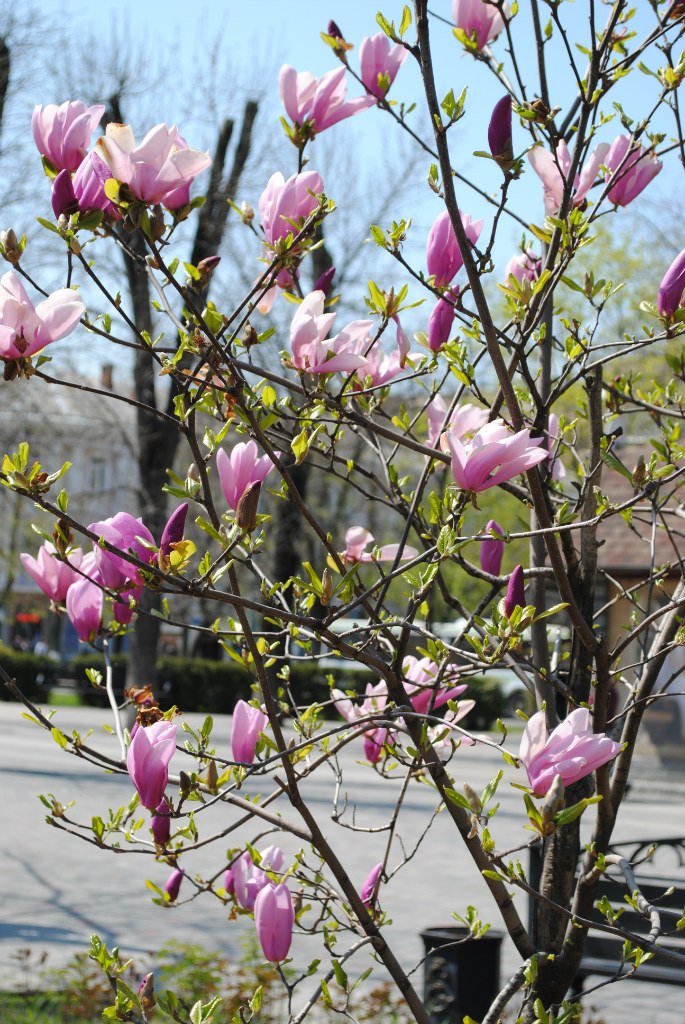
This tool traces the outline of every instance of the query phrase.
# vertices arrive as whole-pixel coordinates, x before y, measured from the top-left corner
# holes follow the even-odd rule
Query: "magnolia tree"
[[[332,21],[323,35],[333,67],[320,78],[286,65],[279,76],[283,126],[293,146],[292,166],[267,168],[257,211],[244,204],[245,261],[254,261],[255,284],[235,309],[197,300],[219,257],[179,270],[175,229],[200,206],[192,182],[211,162],[174,128],[158,124],[138,142],[129,126],[111,123],[94,142],[104,108],[75,101],[35,108],[32,132],[52,188],[54,259],[64,258],[64,287],[47,295],[34,278],[23,238],[7,230],[2,253],[11,266],[0,282],[0,348],[6,388],[42,388],[47,348],[77,328],[148,351],[178,390],[173,421],[191,464],[185,479],[171,473],[168,491],[179,500],[161,536],[154,536],[129,508],[88,524],[68,502],[66,467],[38,465],[23,443],[3,457],[1,482],[54,517],[54,530],[23,565],[80,636],[108,657],[104,680],[119,748],[115,757],[59,729],[24,699],[66,752],[130,777],[131,801],[102,818],[66,824],[64,806],[48,802],[50,821],[104,847],[132,848],[168,865],[172,873],[159,901],[173,904],[186,891],[216,896],[231,913],[251,916],[266,959],[283,966],[304,933],[320,933],[325,954],[299,976],[283,974],[292,1018],[299,1021],[327,995],[332,977],[349,990],[359,960],[370,952],[382,961],[417,1022],[429,1013],[396,953],[382,908],[389,861],[407,859],[389,828],[385,853],[360,890],[345,866],[346,839],[307,802],[307,782],[314,773],[341,785],[339,754],[349,744],[374,776],[411,787],[425,781],[455,828],[454,854],[485,879],[492,901],[467,915],[474,940],[494,921],[510,935],[521,963],[483,1019],[495,1022],[506,1009],[524,1021],[574,1019],[579,1007],[563,1002],[580,964],[593,906],[599,899],[638,732],[666,659],[680,642],[685,590],[675,537],[673,559],[627,589],[612,583],[629,610],[620,640],[598,629],[599,585],[606,580],[597,530],[607,519],[652,516],[653,528],[674,536],[681,449],[685,251],[666,266],[658,295],[641,295],[645,323],[634,336],[604,337],[601,317],[617,286],[590,271],[574,277],[580,249],[587,269],[595,226],[621,217],[663,167],[685,162],[678,93],[685,62],[675,51],[685,20],[680,3],[644,3],[636,31],[628,3],[588,3],[582,34],[567,29],[568,4],[548,0],[525,9],[492,0],[455,0],[449,25],[418,0],[396,23],[377,15],[381,31],[353,45]],[[444,205],[424,240],[407,219],[370,227],[384,283],[370,282],[363,318],[337,324],[335,274],[331,267],[308,293],[302,285],[324,222],[338,214],[316,167],[317,136],[376,107],[389,132],[407,132],[425,153],[428,185]],[[178,731],[183,709],[160,707],[143,679],[126,696],[138,716],[129,730],[113,691],[107,645],[130,627],[145,587],[163,593],[162,614],[173,621],[176,597],[201,599],[214,608],[213,636],[252,673],[254,698],[235,707],[231,748],[210,729]],[[531,694],[519,747],[507,733],[475,737],[464,719],[480,698],[470,679],[497,665],[511,665]],[[116,246],[138,263],[169,326],[160,338],[138,331],[106,276]],[[334,670],[329,702],[304,706],[288,674],[291,661],[337,657],[369,672],[365,695],[357,696]],[[290,502],[315,554],[293,578],[273,578],[271,511]],[[350,491],[355,512],[346,523],[314,511],[297,490],[292,467],[307,461],[318,490]],[[119,963],[99,948],[117,995],[110,1019],[148,1021],[156,999],[150,976],[136,995],[118,977]],[[502,777],[519,789],[521,823],[535,835],[503,853],[493,797]],[[631,472],[614,452],[619,414],[633,425],[644,412],[656,440]],[[492,195],[464,171],[460,118],[472,111],[481,130],[478,155],[502,184]],[[626,939],[624,954],[634,966],[656,948],[663,926],[653,907],[638,901],[653,930],[639,943],[609,911],[603,929]],[[468,784],[470,755],[480,742],[502,754],[502,769],[479,797]],[[279,358],[256,360],[271,333],[252,326],[275,303],[291,302],[290,331],[277,338]],[[642,383],[630,372],[629,356],[660,345],[673,379]],[[442,97],[430,48],[435,35],[452,33],[454,87]],[[393,82],[417,67],[424,94],[411,109],[392,101]],[[508,222],[519,224],[524,238],[506,266],[495,266],[493,253]],[[430,623],[438,605],[462,624],[453,643],[437,636]],[[521,865],[522,851],[536,842],[543,850],[539,893]],[[215,872],[206,878],[193,869],[194,851],[216,839]],[[222,807],[225,828],[202,836],[200,807]],[[502,95],[486,112],[476,97],[487,75]],[[568,648],[550,650],[549,619],[566,626]],[[226,837],[248,824],[255,840],[225,853]],[[532,927],[522,920],[511,892],[533,896]],[[506,546],[529,552],[511,572],[501,574]],[[619,505],[605,494],[622,474],[632,493]],[[432,865],[429,833],[416,854],[448,879],[450,864]],[[495,492],[503,496],[497,520],[481,511]],[[376,504],[384,534],[376,539],[366,525]],[[192,1020],[213,1020],[214,1003],[194,1008]],[[459,596],[473,580],[481,596],[469,605]],[[351,458],[349,438],[363,438],[365,456]],[[300,848],[292,857],[278,845],[281,832]],[[185,536],[192,518],[202,532],[201,546]],[[475,196],[487,215],[476,219],[467,211]],[[538,214],[523,214],[523,185]],[[413,345],[402,325],[421,325]],[[360,295],[346,294],[346,305],[363,307]],[[189,1019],[170,996],[174,1019]],[[630,110],[648,92],[647,112]]]

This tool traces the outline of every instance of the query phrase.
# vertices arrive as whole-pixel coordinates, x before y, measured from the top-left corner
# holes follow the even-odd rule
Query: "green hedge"
[[[176,704],[182,711],[218,714],[230,714],[238,700],[251,698],[253,677],[248,670],[233,662],[185,658],[163,657],[158,662],[158,698],[163,708]],[[79,655],[66,666],[60,666],[48,658],[18,651],[0,645],[0,663],[30,700],[44,700],[49,689],[57,684],[59,678],[72,680],[86,705],[105,706],[107,702],[104,690],[93,687],[86,675],[86,668],[94,668],[104,673],[104,660],[100,654]],[[342,667],[329,671],[315,664],[293,663],[290,670],[290,691],[298,706],[307,706],[315,702],[324,704],[330,701],[329,676],[333,676],[336,686],[342,690],[354,690],[361,694],[372,677],[367,670]],[[476,706],[465,721],[465,725],[474,729],[486,729],[504,714],[506,702],[496,681],[480,677],[472,677],[466,696],[476,701]],[[112,659],[114,688],[117,698],[122,700],[126,677],[127,655],[114,655]],[[5,687],[0,684],[0,700],[13,699]]]
[[[7,674],[14,680],[21,691],[29,700],[37,701],[45,698],[49,689],[56,684],[59,671],[59,664],[47,657],[18,651],[0,644],[0,664]],[[0,700],[7,701],[15,699],[0,680]]]

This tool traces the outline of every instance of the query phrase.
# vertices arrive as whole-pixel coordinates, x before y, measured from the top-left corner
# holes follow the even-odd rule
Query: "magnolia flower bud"
[[[523,569],[521,565],[517,565],[514,569],[510,577],[504,601],[504,613],[509,619],[516,607],[525,607],[525,593]]]
[[[253,531],[256,525],[256,519],[261,488],[261,481],[251,483],[239,499],[236,510],[236,524],[242,529],[248,532]]]
[[[324,568],[322,576],[322,590],[320,598],[321,605],[328,606],[333,595],[333,583],[330,571],[326,568]]]
[[[512,110],[511,97],[507,94],[497,103],[493,109],[488,129],[488,142],[491,154],[504,172],[509,171],[513,165],[512,120]]]
[[[154,977],[152,973],[147,973],[142,979],[139,987],[138,994],[143,1010],[147,1011],[151,1009],[155,1006]]]
[[[0,245],[4,259],[14,265],[17,265],[20,261],[23,251],[13,229],[7,229],[9,230],[0,232]]]

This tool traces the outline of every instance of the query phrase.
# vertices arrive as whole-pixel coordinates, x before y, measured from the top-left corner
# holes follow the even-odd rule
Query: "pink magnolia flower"
[[[480,544],[480,564],[483,571],[495,576],[499,576],[505,547],[504,540],[498,538],[504,537],[504,532],[497,522],[491,519],[486,525],[484,532],[485,538]]]
[[[88,107],[80,100],[66,102],[60,105],[50,104],[44,106],[36,105],[32,115],[32,131],[37,148],[56,170],[75,171],[86,155],[92,134],[98,125],[105,110],[105,106],[101,104]]]
[[[446,433],[447,441],[452,456],[451,469],[456,484],[463,490],[477,493],[508,480],[548,458],[549,454],[543,443],[543,438],[533,438],[529,430],[524,429],[513,434],[502,420],[495,420],[478,429],[472,439],[463,443],[451,432]]]
[[[369,544],[373,543],[374,537],[369,531],[362,527],[350,527],[345,534],[346,547],[341,556],[344,562],[350,564],[359,562],[364,563],[383,561],[393,561],[397,555],[399,548],[398,544],[383,545],[375,553],[366,550]],[[401,560],[417,558],[418,550],[406,544],[402,550]]]
[[[170,875],[165,887],[165,891],[169,897],[170,902],[175,902],[178,897],[182,881],[185,873],[183,869],[177,868]]]
[[[383,864],[379,863],[372,868],[363,885],[360,891],[360,899],[367,907],[371,907],[377,898],[378,890],[380,879],[383,869]]]
[[[430,230],[427,242],[426,256],[428,273],[435,278],[436,287],[442,287],[449,284],[463,264],[463,261],[448,211],[445,210],[437,217]],[[459,213],[468,239],[474,246],[481,233],[483,221],[473,221],[470,215]]]
[[[274,466],[268,455],[260,456],[258,447],[254,439],[246,442],[240,442],[234,446],[229,456],[223,448],[219,448],[216,459],[217,469],[225,499],[230,508],[236,510],[241,499],[251,485],[263,482]]]
[[[276,885],[269,883],[258,894],[254,907],[254,916],[257,933],[265,957],[272,962],[276,963],[286,959],[291,945],[295,916],[291,893],[286,884]]]
[[[86,156],[77,169],[72,182],[72,187],[78,208],[82,212],[94,210],[101,210],[114,219],[121,219],[121,214],[117,208],[106,195],[104,189],[104,181],[110,177],[109,168],[96,152],[91,152]]]
[[[374,729],[364,733],[363,741],[365,757],[372,764],[377,764],[380,760],[383,754],[384,747],[396,739],[397,734],[384,727]]]
[[[381,32],[370,37],[365,37],[360,44],[359,58],[360,62],[360,77],[367,90],[378,99],[383,99],[387,93],[407,55],[407,51],[404,46],[399,43],[393,46],[385,33]]]
[[[266,242],[272,245],[292,232],[296,233],[298,225],[305,221],[317,208],[319,204],[318,196],[324,192],[324,186],[320,175],[314,171],[309,171],[293,175],[285,180],[281,172],[275,172],[270,178],[260,197],[258,205],[261,222]]]
[[[47,597],[56,604],[60,604],[65,600],[67,592],[70,586],[82,578],[73,566],[78,568],[84,555],[80,548],[72,549],[67,555],[70,565],[56,557],[56,550],[52,544],[45,542],[40,547],[35,560],[30,554],[20,553],[20,560],[24,569]]]
[[[373,387],[379,387],[398,377],[403,371],[400,353],[395,351],[389,354],[381,350],[377,344],[369,350],[364,363],[356,372],[356,376],[360,388],[369,378]]]
[[[176,748],[177,725],[170,721],[160,720],[147,727],[137,729],[127,752],[127,768],[132,781],[140,797],[141,804],[152,811],[156,810],[162,802],[168,780],[168,766]]]
[[[286,859],[283,850],[275,844],[260,852],[260,864],[256,867],[248,851],[240,855],[231,865],[232,876],[229,880],[232,884],[237,900],[244,909],[252,910],[260,890],[271,883],[267,872],[281,873]]]
[[[433,447],[437,447],[440,440],[440,448],[446,453],[450,453],[444,431],[448,431],[459,440],[477,431],[487,423],[488,414],[486,410],[480,409],[469,403],[456,406],[451,415],[449,421],[446,421],[447,413],[447,405],[439,394],[436,394],[427,407],[428,427],[428,444]]]
[[[611,202],[619,206],[626,206],[635,199],[662,169],[662,164],[653,152],[645,151],[641,146],[634,144],[630,136],[620,135],[612,143],[604,161],[607,170],[606,179],[612,183],[607,195]]]
[[[155,544],[153,536],[141,520],[126,512],[119,512],[112,518],[90,524],[88,529],[119,550],[133,555],[145,563],[150,563],[155,556]],[[95,562],[99,575],[104,586],[111,589],[133,589],[128,585],[133,581],[140,583],[138,568],[123,557],[96,545],[94,549]]]
[[[233,713],[231,738],[233,759],[243,764],[252,764],[255,756],[256,745],[260,734],[266,730],[269,721],[267,715],[260,709],[240,699],[236,704]]]
[[[375,684],[367,683],[364,700],[361,705],[355,703],[340,690],[333,688],[331,694],[335,708],[347,722],[355,723],[364,718],[375,713],[382,713],[387,703],[387,685],[383,682]]]
[[[86,578],[81,578],[70,586],[67,592],[65,601],[67,614],[80,640],[90,644],[100,631],[102,624],[104,601],[103,591],[97,584]]]
[[[410,655],[404,659],[402,667],[405,688],[415,711],[420,714],[426,714],[430,706],[434,710],[451,700],[455,699],[467,690],[467,684],[462,684],[450,687],[450,683],[459,675],[456,666],[448,665],[443,673],[441,684],[437,683],[440,670],[436,662],[426,656],[420,659]]]
[[[504,26],[502,15],[494,3],[485,2],[485,0],[453,0],[452,7],[452,16],[457,28],[461,29],[468,38],[475,38],[476,49],[481,50],[499,35]],[[505,13],[508,13],[508,8],[505,4]]]
[[[19,277],[12,270],[0,278],[0,358],[11,360],[27,358],[42,350],[47,345],[67,335],[74,329],[86,308],[72,289],[65,288],[57,290],[34,307],[29,298]]]
[[[659,313],[662,317],[670,318],[683,303],[683,299],[685,295],[685,249],[675,259],[669,267],[660,284],[657,303]]]
[[[504,276],[505,284],[511,276],[520,284],[526,281],[533,283],[539,278],[542,267],[541,260],[532,249],[524,252],[520,252],[511,257],[505,269]]]
[[[456,313],[455,304],[458,300],[459,288],[452,288],[444,298],[439,299],[429,318],[428,327],[428,345],[431,351],[435,352],[440,351],[450,338]]]
[[[589,774],[615,757],[621,751],[621,745],[613,741],[605,733],[593,733],[589,710],[585,708],[577,708],[547,737],[544,711],[537,712],[528,720],[521,742],[519,755],[526,768],[530,784],[536,796],[542,796],[547,793],[556,775],[560,775],[564,786],[568,786]]]
[[[350,372],[365,364],[365,358],[359,351],[360,343],[368,337],[372,322],[368,320],[355,321],[349,324],[334,338],[325,338],[335,317],[334,313],[324,313],[325,294],[321,291],[308,293],[299,305],[291,322],[290,337],[292,356],[292,365],[305,372],[316,374],[340,372]]]
[[[476,742],[472,737],[460,731],[457,723],[469,713],[476,704],[475,700],[460,700],[456,711],[448,710],[445,714],[442,722],[428,729],[428,737],[429,741],[438,753],[450,754],[454,749],[455,739],[462,746],[473,746]],[[453,735],[456,731],[457,735]]]
[[[571,162],[571,156],[563,139],[557,144],[556,155],[540,147],[536,147],[528,152],[528,160],[543,183],[545,208],[546,212],[551,215],[557,213],[560,208]],[[572,205],[576,207],[582,205],[590,188],[594,183],[601,165],[605,160],[610,147],[607,143],[601,143],[596,147],[583,167],[580,175],[576,175],[573,184]]]
[[[165,124],[158,125],[150,130],[138,146],[130,126],[111,123],[106,128],[105,136],[97,140],[96,153],[109,169],[108,176],[126,184],[135,197],[145,203],[164,204],[170,209],[176,209],[187,202],[188,188],[193,179],[211,164],[210,154],[189,149],[175,126],[169,127]]]
[[[309,72],[298,72],[291,65],[284,65],[279,74],[279,93],[288,115],[296,126],[310,125],[312,133],[318,133],[346,118],[354,115],[374,104],[374,97],[366,95],[349,100],[346,99],[346,68],[342,66],[326,73],[318,80]]]

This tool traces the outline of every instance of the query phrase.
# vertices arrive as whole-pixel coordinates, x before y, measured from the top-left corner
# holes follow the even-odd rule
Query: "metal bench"
[[[685,915],[685,837],[644,841],[628,841],[612,845],[610,852],[625,858],[633,865],[636,881],[644,898],[661,913],[662,932],[657,944],[685,956],[685,930],[676,930],[676,922]],[[658,953],[642,963],[635,972],[632,962],[623,962],[623,941],[617,936],[590,928],[583,957],[571,991],[573,996],[581,993],[586,979],[592,975],[607,977],[632,975],[637,980],[679,985],[685,984],[685,963],[681,964]],[[606,897],[614,910],[624,909],[616,925],[646,939],[650,930],[649,922],[625,899],[631,896],[620,869],[612,864],[600,880],[596,898]],[[539,891],[542,863],[541,844],[531,848],[529,883],[534,890]],[[593,919],[603,924],[608,920],[594,905]],[[529,923],[532,919],[534,902],[532,896],[529,902]],[[658,847],[652,857],[647,856],[652,846]]]

